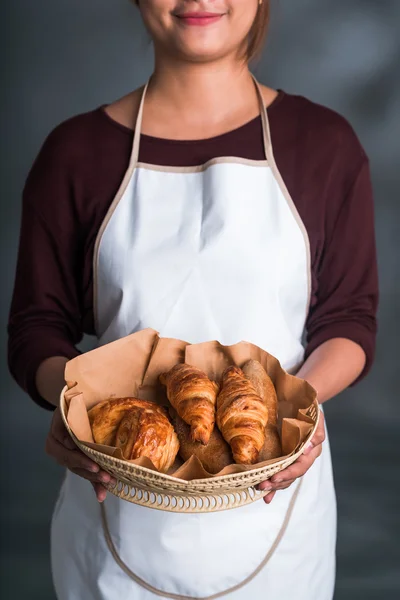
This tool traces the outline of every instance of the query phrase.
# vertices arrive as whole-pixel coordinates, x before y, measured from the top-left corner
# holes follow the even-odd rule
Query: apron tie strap
[[[120,557],[111,536],[108,524],[105,507],[103,503],[100,505],[102,525],[105,538],[108,548],[116,563],[125,573],[129,577],[136,583],[150,592],[160,597],[175,600],[215,600],[240,589],[248,584],[262,571],[274,554],[284,536],[288,526],[299,494],[303,479],[301,478],[293,494],[288,507],[281,527],[273,543],[262,561],[255,570],[240,583],[224,591],[205,597],[201,597],[185,596],[160,590],[145,581],[133,572]]]

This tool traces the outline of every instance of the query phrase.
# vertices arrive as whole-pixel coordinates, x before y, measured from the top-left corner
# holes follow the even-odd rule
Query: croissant
[[[122,418],[126,411],[136,405],[137,400],[133,398],[119,398],[101,402],[88,411],[88,414],[93,436],[96,443],[110,446],[114,445],[116,433],[117,429]]]
[[[263,366],[256,360],[249,360],[242,368],[244,374],[253,385],[257,393],[266,404],[268,411],[268,422],[265,433],[265,440],[257,461],[262,462],[282,456],[282,450],[280,438],[277,426],[278,401],[276,391],[273,382],[266,372]]]
[[[148,457],[159,471],[166,472],[173,464],[179,449],[179,441],[172,425],[167,418],[166,411],[159,406],[145,401],[138,401],[137,406],[129,410],[122,419],[116,433],[115,446],[121,449],[124,456],[128,461],[141,457]]]
[[[222,389],[217,400],[217,424],[225,440],[230,444],[235,462],[242,464],[253,464],[257,462],[259,454],[265,440],[265,430],[268,420],[268,410],[265,403],[256,393],[253,385],[245,376],[242,370],[237,367],[228,367],[225,371],[222,378]]]
[[[190,434],[190,428],[177,414],[173,418],[174,429],[177,433],[180,445],[179,453],[182,459],[186,462],[193,455],[198,457],[204,467],[209,473],[214,474],[218,473],[228,465],[232,464],[233,460],[230,448],[216,427],[214,428],[209,441],[207,445],[197,442],[192,442]]]
[[[178,414],[191,428],[191,438],[193,442],[198,441],[205,445],[207,444],[214,428],[215,422],[215,410],[216,398],[219,390],[219,386],[208,378],[206,374],[200,370],[192,366],[185,364],[177,364],[167,373],[160,375],[160,382],[167,387],[167,396],[171,404],[175,409]]]
[[[166,410],[160,406],[150,402],[132,398],[126,398],[107,401],[100,404],[89,411],[89,418],[92,424],[93,437],[96,443],[105,443],[120,448],[125,459],[130,460],[145,456],[150,459],[156,468],[162,472],[166,472],[173,464],[179,449],[179,441],[174,429],[167,416]]]

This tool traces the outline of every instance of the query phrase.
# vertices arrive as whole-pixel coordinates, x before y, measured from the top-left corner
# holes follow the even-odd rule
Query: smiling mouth
[[[225,14],[215,13],[197,12],[199,13],[183,13],[174,15],[182,24],[190,26],[203,26],[210,25],[220,20]]]

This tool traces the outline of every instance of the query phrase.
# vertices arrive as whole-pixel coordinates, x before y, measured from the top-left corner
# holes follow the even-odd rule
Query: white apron
[[[285,369],[294,372],[303,361],[302,337],[309,306],[311,273],[308,236],[273,158],[267,115],[260,91],[256,83],[262,117],[266,160],[256,161],[233,157],[216,158],[201,166],[185,168],[163,167],[137,162],[145,91],[137,119],[130,166],[98,235],[94,262],[95,318],[100,345],[151,326],[163,336],[179,338],[194,343],[215,339],[227,345],[244,340],[254,343],[277,357]],[[52,571],[58,600],[155,600],[159,598],[253,600],[332,600],[335,565],[336,509],[329,445],[326,441],[321,456],[302,479],[283,491],[279,491],[269,507],[261,500],[241,508],[210,514],[175,514],[138,506],[108,495],[104,505],[105,524],[103,528],[101,510],[90,483],[68,472],[52,520]]]

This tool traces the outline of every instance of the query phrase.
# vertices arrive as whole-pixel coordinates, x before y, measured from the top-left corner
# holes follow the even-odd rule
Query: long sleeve
[[[97,234],[129,164],[133,132],[115,122],[101,108],[72,118],[58,126],[47,138],[30,172],[24,189],[20,243],[15,283],[8,328],[9,336],[8,357],[10,370],[17,382],[41,406],[51,408],[38,394],[35,383],[37,369],[44,359],[58,355],[73,359],[79,352],[76,347],[84,333],[94,334],[93,295],[93,252]],[[376,310],[378,299],[372,197],[367,160],[352,132],[338,115],[303,98],[282,93],[269,112],[274,152],[280,170],[309,234],[312,257],[312,304],[307,324],[308,336],[307,355],[326,340],[337,336],[351,338],[363,347],[367,356],[366,374],[373,360],[376,331]],[[264,160],[261,120],[256,118],[248,124],[222,136],[190,144],[141,136],[140,162],[164,166],[193,166],[203,164],[216,157],[235,156],[253,160]]]
[[[41,150],[30,172],[24,188],[21,227],[15,283],[8,325],[9,340],[8,347],[9,369],[19,385],[40,405],[46,408],[52,408],[38,393],[35,383],[37,370],[42,361],[53,356],[62,356],[70,359],[80,353],[75,346],[82,339],[81,310],[78,289],[80,256],[81,252],[80,231],[73,200],[74,192],[72,181],[68,173],[68,148],[56,130],[49,136]]]
[[[337,210],[327,210],[326,219],[326,236],[317,275],[318,283],[317,300],[310,312],[307,325],[308,341],[306,356],[310,355],[317,347],[327,340],[338,337],[350,339],[362,347],[366,355],[366,365],[357,382],[367,374],[373,362],[377,327],[376,314],[378,303],[378,282],[375,238],[373,197],[368,160],[363,154],[361,164],[356,171],[348,191]]]

